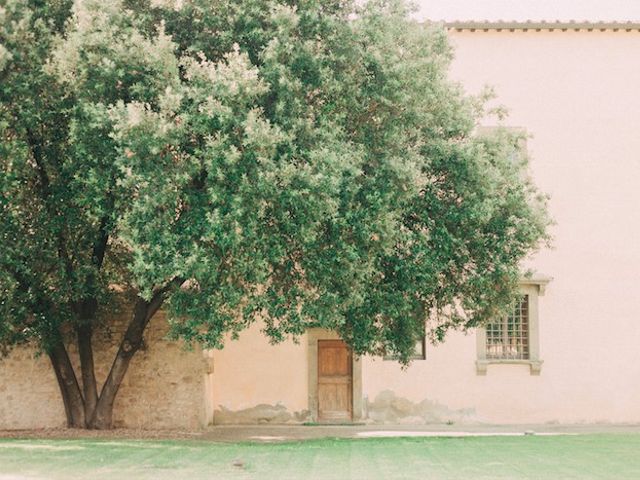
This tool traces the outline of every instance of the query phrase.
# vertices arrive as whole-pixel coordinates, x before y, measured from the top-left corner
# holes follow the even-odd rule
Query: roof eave
[[[458,21],[440,22],[447,30],[464,31],[488,31],[492,30],[499,31],[505,30],[510,31],[551,31],[555,30],[568,31],[640,31],[640,22],[626,22],[612,21],[608,22],[568,21],[526,21],[522,22],[516,21],[499,21]]]

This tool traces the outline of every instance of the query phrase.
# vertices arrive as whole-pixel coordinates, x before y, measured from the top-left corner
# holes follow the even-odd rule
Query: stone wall
[[[21,348],[15,350],[6,358],[0,359],[0,429],[25,429],[59,427],[65,424],[64,410],[54,373],[46,356],[34,357],[35,353],[32,349]]]
[[[135,355],[117,397],[114,412],[114,427],[145,428],[192,429],[201,427],[205,417],[204,406],[206,363],[200,350],[186,351],[181,344],[167,341],[164,337],[167,330],[164,314],[160,312],[154,318],[148,328],[145,337],[145,347]],[[15,350],[6,358],[0,359],[0,429],[22,429],[63,427],[66,423],[63,405],[53,370],[46,355],[38,356],[33,348],[20,348]],[[107,375],[123,331],[126,317],[109,332],[99,332],[94,336],[94,349],[97,378],[101,385]],[[77,352],[70,347],[72,359],[77,366]]]

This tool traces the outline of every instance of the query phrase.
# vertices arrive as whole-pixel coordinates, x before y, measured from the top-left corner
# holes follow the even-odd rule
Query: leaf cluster
[[[168,292],[172,336],[219,349],[225,340],[259,319],[273,342],[298,336],[315,326],[337,330],[358,354],[388,352],[406,362],[426,323],[433,339],[442,339],[449,328],[470,328],[503,312],[516,290],[520,261],[546,240],[546,204],[526,173],[526,156],[516,135],[507,130],[482,136],[476,130],[483,104],[446,78],[452,52],[443,29],[410,21],[406,5],[399,1],[372,1],[361,7],[347,1],[275,1],[243,0],[127,1],[35,2],[4,0],[0,9],[0,230],[0,343],[7,345],[36,338],[43,346],[68,325],[88,320],[84,308],[93,301],[108,313],[117,289],[148,299],[179,279],[183,286]]]

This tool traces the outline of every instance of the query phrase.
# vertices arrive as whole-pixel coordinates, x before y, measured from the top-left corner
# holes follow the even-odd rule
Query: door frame
[[[318,340],[341,340],[338,334],[329,330],[317,328],[307,330],[308,344],[308,408],[313,422],[318,422]],[[352,353],[352,422],[356,422],[362,420],[362,409],[363,405],[362,388],[362,361]]]

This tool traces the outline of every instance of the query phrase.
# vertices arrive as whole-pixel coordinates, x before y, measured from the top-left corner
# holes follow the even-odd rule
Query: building
[[[456,54],[450,75],[473,94],[487,84],[494,85],[498,102],[509,107],[508,126],[525,129],[531,136],[527,146],[532,157],[531,172],[539,189],[551,195],[553,249],[543,250],[525,266],[538,273],[522,283],[524,299],[513,316],[476,332],[450,334],[442,346],[417,345],[415,362],[405,371],[395,361],[369,357],[355,359],[332,332],[313,330],[296,343],[271,346],[254,326],[219,352],[189,352],[162,340],[162,317],[155,319],[147,339],[148,348],[136,356],[122,387],[115,406],[115,426],[192,428],[211,423],[274,423],[348,420],[385,423],[547,423],[640,422],[640,89],[640,23],[447,23]],[[55,378],[46,358],[33,358],[33,351],[19,350],[0,363],[0,429],[63,426],[64,412]],[[104,377],[116,347],[103,338],[109,347],[96,355]]]

